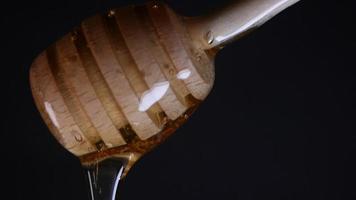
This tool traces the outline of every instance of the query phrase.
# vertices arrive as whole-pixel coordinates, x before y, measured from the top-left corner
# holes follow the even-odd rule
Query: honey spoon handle
[[[205,16],[189,18],[186,18],[186,23],[191,36],[196,43],[204,49],[210,49],[216,47],[223,46],[228,43],[239,38],[254,29],[258,27],[288,7],[299,1],[300,0],[236,0],[224,8]]]

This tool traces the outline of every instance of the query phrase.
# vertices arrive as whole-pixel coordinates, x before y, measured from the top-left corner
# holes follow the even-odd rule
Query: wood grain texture
[[[154,45],[150,43],[150,39],[144,30],[145,26],[142,25],[132,8],[120,9],[120,11],[116,15],[119,26],[122,33],[124,37],[125,41],[129,48],[130,52],[134,59],[137,65],[138,69],[142,74],[145,82],[147,83],[149,87],[154,87],[155,84],[164,82],[168,81],[161,70],[162,67],[160,67],[161,63],[158,61],[159,57],[155,57],[152,51],[155,51]],[[166,96],[158,101],[159,105],[163,108],[165,112],[170,119],[175,119],[181,115],[187,108],[177,97],[173,92],[171,88],[166,92]],[[126,16],[130,16],[129,20],[127,20]]]
[[[153,3],[151,3],[149,7],[149,14],[152,20],[163,47],[166,51],[173,63],[177,71],[188,70],[192,73],[189,79],[185,79],[184,82],[186,86],[192,95],[199,100],[203,100],[208,94],[211,89],[214,78],[211,76],[204,76],[205,73],[214,74],[213,68],[211,62],[208,62],[208,64],[201,67],[205,69],[200,71],[200,63],[194,61],[198,59],[205,59],[201,55],[207,54],[201,49],[195,49],[194,55],[192,51],[188,46],[187,41],[184,37],[185,34],[181,33],[183,28],[181,24],[177,23],[179,21],[174,19],[176,17],[171,10],[163,6]]]
[[[33,92],[36,104],[41,114],[52,133],[64,147],[76,155],[81,155],[89,152],[93,152],[97,150],[95,146],[87,139],[83,132],[75,121],[67,106],[61,93],[60,92],[50,69],[46,52],[40,54],[33,64],[31,69],[30,76],[32,92]]]
[[[84,21],[70,33],[64,36],[36,58],[32,66],[30,75],[32,91],[36,104],[52,133],[62,145],[74,154],[80,157],[83,164],[89,164],[109,156],[119,156],[127,159],[129,163],[133,163],[142,155],[163,141],[185,122],[198,105],[208,94],[213,85],[214,77],[214,71],[212,59],[203,49],[195,47],[179,17],[163,4],[149,4],[140,6],[131,6],[110,11],[110,15],[104,14],[93,16]],[[142,111],[142,104],[147,107]]]

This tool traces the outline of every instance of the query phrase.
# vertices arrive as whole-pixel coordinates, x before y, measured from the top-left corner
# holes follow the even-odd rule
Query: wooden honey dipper
[[[182,125],[197,107],[208,95],[213,85],[214,79],[213,59],[217,51],[226,44],[252,30],[298,0],[240,0],[222,10],[207,16],[188,18],[177,15],[164,3],[150,2],[144,5],[129,6],[111,10],[107,13],[94,16],[85,20],[71,32],[60,39],[39,55],[33,63],[30,72],[31,87],[36,104],[45,122],[56,139],[68,150],[79,158],[83,166],[89,169],[89,178],[93,179],[93,167],[117,158],[124,163],[123,176],[141,156],[163,141]],[[121,175],[111,183],[111,194],[106,197],[92,193],[92,199],[111,199],[115,198],[116,184]]]

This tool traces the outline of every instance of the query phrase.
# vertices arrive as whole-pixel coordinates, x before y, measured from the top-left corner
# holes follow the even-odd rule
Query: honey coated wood
[[[41,53],[33,62],[30,72],[30,81],[35,102],[45,122],[56,139],[69,151],[80,158],[82,164],[89,165],[111,156],[125,158],[128,162],[125,173],[139,157],[163,141],[185,122],[199,104],[207,97],[214,83],[214,68],[213,64],[214,52],[210,50],[222,45],[252,28],[262,23],[296,1],[294,0],[243,0],[209,16],[193,18],[184,18],[176,14],[166,5],[162,3],[151,2],[144,5],[130,6],[110,10],[106,13],[96,15],[85,20],[81,24]]]

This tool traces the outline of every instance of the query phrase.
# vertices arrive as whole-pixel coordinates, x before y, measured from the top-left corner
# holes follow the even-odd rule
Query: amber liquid
[[[104,160],[99,163],[85,167],[85,171],[88,183],[89,189],[89,198],[92,200],[114,200],[116,197],[116,192],[118,188],[118,184],[123,172],[124,166],[124,161],[116,158],[110,158]]]
[[[176,131],[176,129],[183,125],[194,111],[198,105],[198,104],[190,108],[182,115],[173,121],[167,121],[163,130],[154,136],[146,140],[141,140],[137,137],[132,139],[131,142],[123,146],[108,149],[85,155],[80,158],[86,173],[89,189],[89,196],[91,200],[115,200],[118,187],[119,180],[126,176],[129,170],[139,157],[151,150]]]
[[[140,157],[161,143],[172,134],[176,131],[176,129],[183,125],[187,120],[193,113],[199,105],[199,101],[195,99],[195,103],[183,114],[175,120],[167,120],[164,125],[164,127],[161,132],[145,140],[141,140],[140,138],[133,136],[129,143],[125,145],[102,150],[92,153],[84,155],[80,157],[82,164],[86,166],[95,164],[99,162],[108,158],[113,157],[119,158],[125,160],[125,170],[123,174],[126,175],[128,171],[132,166],[133,162],[134,162]],[[128,133],[132,131],[129,126],[125,128]]]

